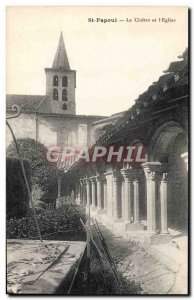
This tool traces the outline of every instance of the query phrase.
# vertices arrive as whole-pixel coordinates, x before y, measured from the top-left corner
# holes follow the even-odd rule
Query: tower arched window
[[[53,89],[53,100],[58,100],[58,89]]]
[[[62,79],[62,85],[63,87],[67,87],[68,85],[68,80],[67,76],[63,76]]]
[[[64,110],[67,110],[67,104],[65,102],[62,106],[63,111]]]
[[[58,86],[58,76],[56,74],[53,78],[53,86]]]
[[[63,89],[62,94],[62,100],[64,101],[68,101],[67,90],[68,89]]]

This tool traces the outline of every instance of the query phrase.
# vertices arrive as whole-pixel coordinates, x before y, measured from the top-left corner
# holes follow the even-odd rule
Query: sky
[[[178,60],[178,56],[183,53],[188,44],[188,28],[187,9],[183,7],[56,7],[20,6],[7,8],[6,48],[7,58],[6,64],[7,74],[7,82],[6,89],[8,94],[25,94],[44,95],[46,91],[46,79],[44,69],[52,66],[53,61],[61,31],[62,31],[71,68],[77,71],[76,106],[76,114],[109,115],[126,110],[134,104],[134,100],[162,75],[172,61]],[[117,22],[88,22],[88,18],[117,19]],[[170,22],[162,22],[162,18],[170,18]],[[132,21],[126,22],[127,18]],[[150,22],[145,20],[150,18]]]

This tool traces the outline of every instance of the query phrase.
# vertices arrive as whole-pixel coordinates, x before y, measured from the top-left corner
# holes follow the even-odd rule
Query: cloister
[[[134,106],[127,111],[108,132],[98,139],[96,145],[105,147],[115,145],[123,146],[136,144],[144,146],[147,156],[147,161],[140,164],[123,162],[107,163],[102,160],[95,163],[81,163],[77,162],[70,167],[67,173],[69,180],[69,187],[68,192],[74,191],[76,203],[87,206],[87,212],[99,219],[104,223],[111,224],[112,228],[122,234],[133,231],[161,242],[170,241],[170,229],[186,232],[188,228],[188,98],[188,54],[187,49],[182,56],[183,60],[171,63],[165,75],[161,76],[157,82],[152,84],[135,102]]]
[[[150,235],[163,235],[163,241],[169,240],[170,236],[168,228],[168,221],[171,217],[171,212],[168,208],[169,197],[171,197],[168,187],[168,181],[170,177],[170,171],[167,165],[156,161],[143,163],[138,169],[125,164],[120,168],[113,166],[109,166],[104,173],[93,172],[90,176],[81,178],[76,186],[76,203],[86,205],[88,213],[92,216],[99,218],[102,222],[110,224],[116,224],[117,229],[122,233],[130,231],[141,231],[145,230]],[[177,192],[182,194],[183,206],[187,207],[186,202],[186,195],[181,187]],[[183,153],[184,159],[183,164],[187,162],[187,157],[188,153]],[[177,201],[174,205],[175,210],[179,209]],[[185,170],[188,167],[185,165],[184,175],[186,176]],[[171,222],[171,226],[176,224]]]

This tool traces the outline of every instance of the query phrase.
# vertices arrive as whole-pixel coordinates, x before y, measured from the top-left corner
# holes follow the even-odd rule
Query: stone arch
[[[58,86],[58,76],[56,75],[54,75],[53,80],[53,86]]]
[[[63,87],[67,87],[68,85],[68,80],[67,76],[63,76],[62,79],[62,85]]]
[[[63,110],[67,110],[67,104],[65,103],[63,103],[62,108]]]
[[[59,100],[58,89],[54,88],[53,91],[53,100],[57,100],[58,101]]]
[[[167,197],[168,219],[168,223],[169,227],[179,229],[187,229],[188,213],[188,176],[185,163],[181,157],[181,154],[188,151],[188,139],[187,134],[184,129],[179,123],[173,121],[169,121],[164,123],[156,129],[151,141],[148,152],[149,161],[161,162],[165,168],[168,174],[167,181]]]
[[[178,135],[180,138],[180,135],[185,138],[186,142],[188,140],[187,137],[186,133],[184,129],[179,123],[173,121],[169,121],[164,123],[156,129],[153,136],[151,140],[151,142],[148,148],[148,157],[149,161],[159,161],[163,163],[168,162],[168,155],[170,151],[171,148],[172,150],[172,145],[175,141]]]
[[[62,100],[64,101],[68,101],[67,89],[63,89],[62,92]]]

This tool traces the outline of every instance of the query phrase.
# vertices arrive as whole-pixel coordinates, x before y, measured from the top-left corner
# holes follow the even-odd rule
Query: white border
[[[96,1],[92,0],[88,1],[74,0],[55,0],[57,1],[51,0],[43,1],[39,0],[23,1],[6,0],[1,0],[0,3],[0,52],[1,50],[0,59],[0,64],[1,68],[0,75],[0,93],[1,97],[0,104],[0,112],[1,116],[0,121],[0,136],[1,140],[0,153],[0,188],[1,192],[0,203],[0,234],[1,239],[0,242],[1,249],[0,264],[0,293],[1,299],[7,299],[8,295],[5,294],[5,249],[5,181],[5,115],[5,92],[6,94],[5,84],[6,72],[5,74],[6,64],[6,50],[5,46],[6,37],[5,14],[6,6],[38,6],[42,5],[51,6],[108,6],[186,6],[193,9],[194,4],[194,0],[181,0],[171,1],[167,0],[159,1],[144,1],[134,0],[136,1],[124,0],[119,1],[117,0],[113,0],[109,1],[101,0]],[[194,107],[192,104],[191,109],[191,115],[194,116]],[[190,45],[193,37],[193,28],[191,28],[191,38]],[[194,216],[194,205],[192,205],[192,216]],[[192,139],[193,137],[193,126],[191,126]],[[192,289],[193,283],[193,277],[190,283]],[[20,297],[17,296],[17,299],[24,299],[24,296]],[[192,187],[194,184],[194,178],[191,183]],[[192,268],[191,273],[193,269],[193,262],[191,259]],[[138,296],[133,298],[139,299],[143,297],[138,297]],[[191,87],[193,87],[193,79],[192,83]],[[53,298],[57,299],[57,295]],[[37,299],[41,298],[38,295]],[[191,150],[191,157],[193,153]],[[191,194],[191,201],[192,199],[192,192]],[[193,231],[192,233],[192,239],[193,237]]]

